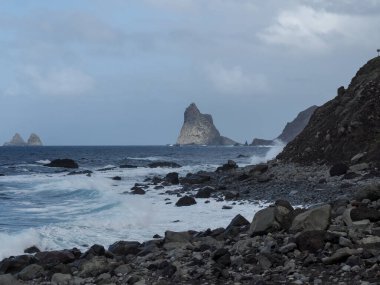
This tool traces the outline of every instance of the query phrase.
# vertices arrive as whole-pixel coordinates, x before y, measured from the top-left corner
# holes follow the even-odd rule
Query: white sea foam
[[[274,145],[269,147],[269,148],[268,152],[264,153],[266,154],[261,156],[254,155],[251,159],[251,164],[255,164],[264,163],[276,157],[282,151],[286,144],[279,140],[276,140]]]
[[[36,161],[36,163],[41,164],[49,164],[51,161],[47,159],[45,160],[40,160]]]

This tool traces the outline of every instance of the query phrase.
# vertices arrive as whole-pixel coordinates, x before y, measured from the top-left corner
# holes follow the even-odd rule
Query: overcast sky
[[[279,134],[287,121],[291,121],[300,111],[314,104],[320,105],[333,98],[339,85],[347,86],[359,67],[376,55],[376,49],[380,47],[380,0],[307,0],[127,0],[85,0],[46,1],[0,0],[0,143],[9,140],[17,131],[26,139],[32,131],[40,135],[46,145],[110,145],[163,144],[176,142],[183,120],[183,112],[191,102],[195,102],[203,113],[211,113],[216,126],[222,134],[240,142],[251,141],[254,137],[273,138]]]

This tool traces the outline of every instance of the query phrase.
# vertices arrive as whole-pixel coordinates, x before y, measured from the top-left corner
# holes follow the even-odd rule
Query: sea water
[[[212,171],[229,159],[233,159],[241,166],[265,158],[269,148],[263,147],[209,147],[193,146],[181,147],[159,146],[84,147],[0,147],[0,173],[5,175],[0,177],[0,259],[13,255],[22,254],[24,249],[34,245],[43,250],[63,249],[76,247],[83,250],[94,244],[102,244],[106,247],[118,240],[133,240],[142,241],[151,239],[154,234],[164,235],[165,230],[181,231],[186,230],[205,230],[209,228],[226,227],[235,215],[241,214],[249,220],[260,207],[260,203],[246,203],[242,205],[234,205],[231,210],[223,210],[222,206],[233,202],[217,202],[212,199],[206,204],[204,199],[197,199],[197,204],[189,207],[175,207],[178,197],[164,193],[168,190],[178,189],[179,186],[169,186],[159,190],[149,188],[144,196],[128,194],[135,183],[143,182],[147,177],[162,176],[174,171],[183,176],[190,172],[202,170]],[[70,175],[58,168],[50,168],[43,165],[56,158],[70,158],[79,163],[79,170],[92,170],[91,176],[81,175]],[[146,165],[153,161],[169,161],[179,163],[181,167],[172,169],[166,168],[150,168]],[[118,168],[126,164],[138,166],[136,168]],[[123,179],[119,181],[112,180],[113,176],[119,176]]]

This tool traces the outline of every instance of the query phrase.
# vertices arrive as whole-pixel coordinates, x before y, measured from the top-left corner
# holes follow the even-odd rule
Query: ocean
[[[233,202],[217,202],[211,199],[209,204],[205,204],[203,199],[198,199],[197,204],[189,207],[175,207],[177,197],[164,192],[176,189],[180,186],[169,186],[159,190],[148,189],[146,195],[138,195],[126,194],[135,183],[142,182],[148,177],[159,175],[163,176],[174,171],[183,176],[190,172],[202,170],[214,170],[229,159],[233,159],[241,166],[265,160],[274,148],[262,147],[254,147],[188,146],[184,147],[166,146],[99,146],[49,147],[0,147],[0,188],[0,259],[13,255],[22,254],[24,249],[34,245],[43,250],[63,249],[76,247],[84,250],[95,243],[107,246],[119,240],[135,240],[142,241],[151,239],[154,234],[164,235],[165,230],[204,230],[208,228],[226,227],[235,215],[241,214],[251,221],[254,214],[261,206],[257,203],[247,203],[243,205],[234,205],[231,210],[223,210],[222,206]],[[89,170],[93,172],[90,177],[85,175],[68,175],[60,169],[47,167],[43,165],[58,158],[71,158],[79,164],[79,170]],[[181,168],[148,168],[147,164],[153,161],[169,161],[181,164]],[[138,166],[137,168],[119,168],[126,164]],[[113,176],[119,176],[123,179],[119,181],[112,180]]]

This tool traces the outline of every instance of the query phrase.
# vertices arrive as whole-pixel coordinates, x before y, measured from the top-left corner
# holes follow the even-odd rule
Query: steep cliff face
[[[16,133],[9,142],[4,143],[4,146],[25,146],[26,144],[26,143],[19,133]]]
[[[354,156],[360,153],[362,157],[361,161],[374,162],[378,165],[380,160],[380,56],[371,60],[360,69],[352,80],[347,89],[340,87],[336,97],[316,110],[312,116],[309,123],[301,133],[290,143],[285,148],[278,158],[287,161],[293,161],[308,164],[315,162],[324,163],[346,162],[349,163]]]
[[[312,106],[299,113],[295,119],[291,122],[288,122],[282,132],[277,138],[272,140],[260,139],[256,138],[252,141],[251,145],[274,145],[276,140],[280,140],[286,144],[293,140],[305,127],[308,123],[311,117],[314,112],[318,107],[319,106]]]
[[[41,146],[43,145],[41,140],[37,134],[33,133],[32,133],[29,138],[27,142],[27,145],[30,146]]]
[[[202,114],[193,102],[185,111],[184,116],[184,123],[181,129],[180,134],[177,140],[177,144],[184,145],[192,144],[201,145],[229,145],[237,143],[228,138],[221,136],[219,132],[214,125],[213,122],[212,116],[208,114]]]

